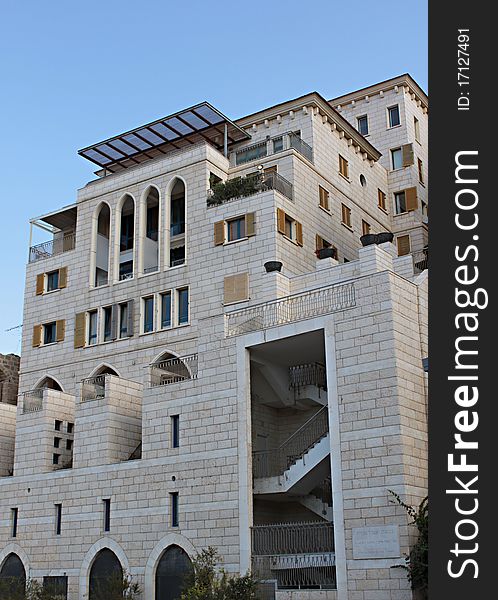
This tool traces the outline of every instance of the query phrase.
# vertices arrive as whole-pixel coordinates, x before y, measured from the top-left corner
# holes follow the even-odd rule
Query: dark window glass
[[[68,422],[67,425],[67,433],[69,434],[73,433],[74,428],[74,424],[70,422]]]
[[[155,600],[175,600],[180,597],[186,583],[193,572],[193,568],[190,560],[187,554],[181,548],[173,545],[166,549],[160,559],[156,569],[155,596]]]
[[[189,319],[189,292],[187,288],[178,290],[178,323],[183,324],[188,323]]]
[[[61,439],[62,438],[56,437],[54,439],[54,446],[55,448],[59,448]]]
[[[396,214],[406,213],[406,199],[405,192],[398,192],[400,193],[395,193],[395,210]]]
[[[171,292],[168,292],[161,295],[161,328],[166,328],[171,326]]]
[[[60,455],[55,453],[54,455],[53,453],[53,464],[58,466],[59,462]]]
[[[399,108],[397,104],[396,106],[388,108],[389,114],[389,126],[392,127],[399,125],[400,125],[400,117]]]
[[[172,267],[181,265],[185,263],[185,246],[179,246],[181,247],[172,248],[170,251],[170,265]]]
[[[88,341],[89,345],[93,345],[97,343],[97,329],[98,315],[97,311],[91,311],[88,315]]]
[[[55,431],[61,431],[62,421],[59,420],[55,420],[55,422],[54,427]]]
[[[132,278],[133,274],[133,261],[127,261],[122,263],[121,262],[119,269],[119,279],[122,280],[128,279]]]
[[[67,439],[66,442],[66,449],[68,450],[72,450],[73,444],[73,440],[69,439]]]
[[[120,322],[119,337],[122,338],[127,337],[128,333],[128,303],[119,305],[119,314]]]
[[[227,225],[228,235],[228,241],[232,241],[240,239],[245,237],[245,217],[238,218],[228,221]]]
[[[56,324],[57,323],[54,322],[46,324],[43,326],[44,330],[44,344],[48,344],[53,343],[56,341]]]
[[[147,209],[146,237],[154,241],[158,241],[158,223],[159,207],[156,205]]]
[[[116,597],[116,582],[122,582],[123,576],[123,572],[121,564],[115,554],[110,549],[106,548],[98,553],[92,565],[89,578],[89,600],[97,600],[110,599]]]
[[[179,496],[178,492],[174,492],[170,493],[171,505],[171,527],[179,527]]]
[[[109,533],[110,529],[110,510],[111,500],[109,499],[105,499],[103,500],[104,510],[104,531]]]
[[[177,198],[172,198],[171,205],[171,235],[173,236],[183,234],[185,231],[185,196],[181,196]]]
[[[154,297],[149,297],[144,299],[144,319],[143,330],[145,333],[153,331],[154,327]]]
[[[280,138],[275,138],[273,141],[273,152],[275,153],[279,152],[283,150],[283,137],[278,137]]]
[[[122,215],[121,220],[121,231],[120,250],[121,252],[133,249],[134,233],[134,213],[126,215]]]
[[[180,420],[179,415],[174,415],[171,417],[172,433],[172,447],[174,448],[178,448],[180,444],[180,431],[179,426]]]
[[[357,119],[358,127],[358,131],[363,135],[368,135],[368,118],[365,114],[365,116],[362,116]]]
[[[61,533],[62,513],[62,504],[58,503],[60,504],[55,504],[56,518],[56,535],[60,535]]]
[[[17,537],[18,523],[18,508],[17,507],[11,509],[11,524],[12,528],[11,533],[13,538]]]
[[[112,307],[104,307],[104,341],[110,341],[112,338]]]
[[[67,576],[44,576],[43,581],[43,590],[51,597],[55,597],[59,600],[66,600],[68,591],[68,580]]]
[[[6,591],[14,594],[12,598],[25,598],[25,590],[26,574],[24,566],[19,557],[16,554],[12,553],[7,556],[0,569],[0,589],[4,588],[6,583],[8,587]]]
[[[59,288],[59,271],[57,270],[58,271],[51,272],[47,274],[47,291],[50,291],[55,290]]]

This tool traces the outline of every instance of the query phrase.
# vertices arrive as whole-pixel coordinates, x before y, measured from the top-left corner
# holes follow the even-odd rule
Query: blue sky
[[[20,352],[20,330],[4,331],[22,323],[23,288],[29,236],[28,219],[76,201],[76,190],[93,178],[93,165],[77,155],[77,149],[207,99],[229,117],[236,118],[315,89],[328,99],[408,71],[427,91],[427,0],[397,1],[281,0],[261,2],[165,0],[117,1],[3,0],[0,30],[0,187],[2,252],[0,258],[3,285],[0,291],[0,353]]]

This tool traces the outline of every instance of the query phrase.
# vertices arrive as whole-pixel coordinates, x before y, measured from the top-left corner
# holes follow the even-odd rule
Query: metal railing
[[[260,597],[265,600],[275,598],[275,589],[323,589],[332,590],[337,589],[335,559],[335,553],[322,553],[324,554],[285,556],[278,557],[270,556],[252,556],[252,571],[255,577],[266,585],[263,589],[265,595]],[[271,595],[272,585],[274,596]]]
[[[216,206],[242,198],[251,196],[258,193],[270,190],[276,190],[290,200],[294,202],[293,195],[293,185],[286,179],[275,172],[264,173],[264,172],[241,177],[237,177],[217,184],[212,189],[208,190],[207,207],[210,208]]]
[[[253,555],[283,555],[334,552],[334,528],[333,523],[322,521],[312,521],[310,522],[283,523],[264,525],[257,525],[252,527],[252,549]]]
[[[326,390],[326,370],[324,365],[320,363],[311,363],[309,364],[298,365],[289,367],[289,376],[290,380],[289,387],[292,389],[297,389],[309,385],[313,385]]]
[[[29,261],[30,263],[66,252],[75,249],[75,244],[76,234],[73,232],[56,237],[52,240],[30,247],[29,256]]]
[[[414,253],[412,254],[414,269],[415,273],[420,273],[428,268],[428,263],[429,257],[428,248]]]
[[[157,362],[150,365],[151,374],[150,383],[150,387],[156,387],[175,383],[187,380],[196,379],[198,375],[198,353],[194,354],[171,358],[164,361]]]
[[[253,478],[259,478],[272,477],[281,475],[294,464],[321,439],[326,435],[329,429],[328,422],[328,407],[324,406],[282,444],[279,448],[275,449],[253,452]]]
[[[311,146],[302,140],[298,134],[293,132],[287,132],[282,134],[278,135],[239,149],[235,151],[230,155],[232,166],[237,166],[267,157],[287,150],[293,148],[311,162],[313,162],[313,150]]]
[[[23,400],[22,405],[22,414],[27,414],[35,412],[41,411],[43,407],[43,398],[44,388],[39,388],[41,389],[36,389],[25,392],[22,395]]]
[[[91,401],[94,400],[101,399],[105,397],[106,384],[106,379],[108,376],[108,374],[101,375],[85,379],[82,381],[81,396],[81,402]]]
[[[311,162],[313,162],[313,150],[310,145],[303,141],[301,137],[294,133],[289,133],[289,141],[290,147],[294,149],[307,158]]]
[[[237,311],[230,312],[225,315],[226,328],[225,333],[226,337],[240,335],[301,320],[307,319],[335,312],[356,306],[355,288],[353,283],[335,285],[278,299]]]

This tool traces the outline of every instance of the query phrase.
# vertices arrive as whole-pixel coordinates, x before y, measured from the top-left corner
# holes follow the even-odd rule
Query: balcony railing
[[[327,434],[329,428],[328,421],[328,409],[325,405],[310,419],[284,442],[279,448],[269,450],[253,452],[253,478],[262,478],[280,476],[288,469],[319,441]]]
[[[266,174],[263,173],[234,178],[214,185],[212,189],[208,190],[207,207],[217,206],[240,198],[251,196],[260,192],[271,190],[276,190],[293,202],[293,185],[286,179],[274,171]]]
[[[313,521],[309,522],[285,523],[252,526],[252,554],[258,556],[265,555],[271,555],[310,554],[334,551],[334,530],[333,523],[320,521]]]
[[[107,374],[103,374],[95,377],[85,379],[82,381],[81,398],[81,402],[93,401],[94,400],[105,398],[106,382]]]
[[[290,384],[289,384],[291,389],[298,389],[305,386],[313,385],[326,390],[326,374],[325,365],[318,363],[312,363],[294,366],[289,367]]]
[[[302,140],[300,136],[292,132],[291,131],[242,148],[233,152],[230,157],[231,165],[237,166],[267,157],[293,148],[311,162],[313,162],[313,150],[311,146]]]
[[[22,414],[27,414],[41,411],[43,407],[43,398],[44,388],[39,388],[41,389],[36,389],[25,392],[22,395],[23,400],[22,405]]]
[[[429,257],[428,248],[426,248],[421,251],[412,254],[414,269],[415,273],[420,273],[428,268],[428,261]]]
[[[354,283],[348,283],[331,286],[286,297],[237,311],[230,312],[225,315],[226,329],[225,333],[226,337],[246,334],[251,332],[311,318],[347,309],[356,306]]]
[[[30,263],[66,252],[75,249],[75,243],[76,233],[68,233],[49,241],[30,247],[29,260]]]
[[[190,355],[175,357],[162,361],[154,363],[150,366],[151,372],[150,387],[157,387],[193,379],[197,379],[198,373],[198,353]]]

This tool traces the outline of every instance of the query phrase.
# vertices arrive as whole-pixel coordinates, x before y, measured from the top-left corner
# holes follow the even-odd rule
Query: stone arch
[[[109,374],[114,375],[118,377],[121,377],[117,369],[111,365],[107,363],[101,363],[90,373],[89,377],[94,377],[105,374]]]
[[[186,230],[187,228],[187,184],[184,178],[176,174],[169,182],[166,188],[165,201],[165,229],[166,233],[165,258],[165,265],[169,267],[179,266],[186,262],[187,242]],[[176,186],[179,189],[175,193]]]
[[[26,553],[16,544],[8,544],[0,553],[0,593],[4,584],[8,586],[9,591],[12,591],[13,585],[18,586],[21,593],[29,576],[28,559]],[[17,584],[12,583],[17,580]]]
[[[64,392],[63,386],[57,378],[51,375],[46,375],[41,378],[38,381],[35,385],[34,389],[46,389],[44,388],[52,389]]]
[[[90,279],[90,283],[92,287],[97,287],[109,283],[109,276],[111,252],[111,234],[112,212],[110,205],[107,202],[103,201],[98,204],[92,216],[91,260]]]
[[[136,210],[136,199],[129,193],[125,193],[120,199],[116,208],[114,254],[115,254],[115,273],[114,280],[119,281],[133,277],[135,272],[136,244],[136,223],[137,219]]]
[[[145,274],[158,271],[161,260],[161,249],[163,236],[162,217],[162,207],[161,194],[159,189],[156,185],[150,184],[141,195],[139,209],[140,215],[139,222],[140,226],[139,231],[139,253],[138,257],[139,267],[139,272]]]
[[[80,569],[79,586],[79,597],[84,600],[91,600],[90,595],[90,578],[92,567],[100,552],[104,550],[109,550],[115,555],[119,562],[123,572],[130,572],[128,559],[125,553],[119,544],[111,538],[102,538],[93,544],[93,545],[87,552],[84,558]]]

